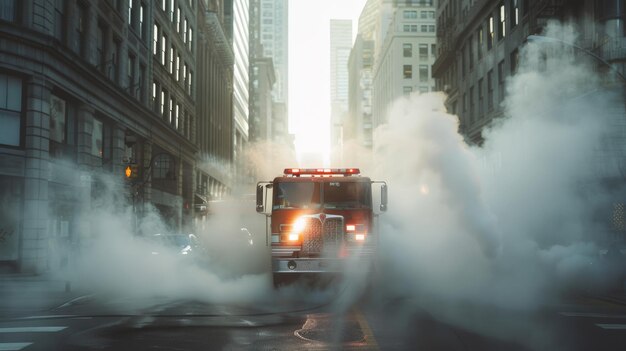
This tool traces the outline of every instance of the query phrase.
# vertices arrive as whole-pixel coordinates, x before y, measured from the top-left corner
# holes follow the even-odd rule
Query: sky
[[[358,18],[366,0],[289,0],[289,129],[296,137],[296,150],[299,154],[306,153],[321,152],[326,159],[329,152],[330,88],[330,39],[329,28],[331,19],[353,19],[353,37],[356,32],[358,24]]]

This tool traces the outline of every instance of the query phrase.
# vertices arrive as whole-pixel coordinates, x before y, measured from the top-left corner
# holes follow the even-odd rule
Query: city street
[[[516,311],[464,303],[447,306],[463,319],[443,314],[436,317],[427,311],[433,306],[421,306],[418,299],[377,297],[375,290],[341,312],[334,301],[340,300],[342,291],[325,295],[329,300],[304,301],[300,298],[254,306],[215,304],[162,297],[142,298],[94,294],[76,296],[56,306],[39,310],[13,308],[11,317],[0,318],[0,350],[257,350],[561,350],[622,350],[626,342],[626,299],[619,295],[595,297],[572,297],[560,300],[532,311]],[[13,306],[20,305],[17,298]]]

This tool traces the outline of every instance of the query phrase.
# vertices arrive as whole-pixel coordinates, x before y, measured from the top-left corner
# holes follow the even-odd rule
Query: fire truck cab
[[[387,184],[383,181],[373,181],[369,178],[360,176],[360,170],[356,168],[334,169],[308,169],[290,168],[284,170],[284,174],[271,181],[257,183],[256,211],[266,215],[267,244],[271,245],[272,269],[275,279],[297,274],[342,273],[348,258],[355,258],[371,263],[378,241],[375,218],[387,209]],[[380,211],[374,211],[372,189],[376,184],[380,189]]]

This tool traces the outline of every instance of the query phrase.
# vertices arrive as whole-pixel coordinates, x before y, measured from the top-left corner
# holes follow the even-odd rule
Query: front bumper
[[[282,251],[280,256],[277,251],[273,251],[272,264],[272,269],[273,273],[340,273],[348,270],[365,271],[370,269],[374,261],[375,254],[375,250],[371,248],[361,248],[347,249],[348,255],[344,258],[312,257],[286,257],[286,252]]]

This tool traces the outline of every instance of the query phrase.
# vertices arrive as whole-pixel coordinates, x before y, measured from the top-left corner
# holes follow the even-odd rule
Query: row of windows
[[[182,10],[181,6],[176,4],[176,0],[161,0],[161,9],[164,13],[169,14],[169,19],[175,26],[176,32],[180,34],[181,38],[190,52],[193,51],[193,27],[192,29],[191,24],[186,15],[182,14]],[[155,44],[160,33],[156,30],[158,26],[155,24],[154,40]],[[190,9],[193,5],[193,0],[188,0]],[[155,46],[155,51],[156,49],[158,46]]]
[[[395,2],[403,3],[404,5],[409,6],[415,6],[413,5],[420,6],[433,6],[433,0],[395,0]]]
[[[188,138],[190,137],[190,124],[191,114],[183,108],[182,104],[177,102],[172,94],[168,93],[166,89],[161,87],[159,83],[155,81],[152,87],[152,102],[153,110],[159,114],[170,126]]]
[[[419,60],[427,60],[429,57],[429,44],[419,44],[418,48]],[[403,43],[403,57],[408,58],[413,57],[413,45],[410,43]],[[436,54],[436,44],[430,44],[430,54],[433,58]]]
[[[485,87],[486,89],[486,103],[487,111],[491,112],[494,108],[494,70],[492,69],[487,72],[486,81],[484,76],[478,80],[476,87],[473,84],[469,89],[469,95],[464,92],[462,99],[462,107],[463,113],[468,117],[470,125],[478,118],[484,117],[485,113]],[[505,68],[505,61],[503,59],[498,63],[497,72],[498,96],[500,101],[504,100],[505,94],[505,81],[506,77]],[[510,75],[514,75],[517,71],[518,67],[518,51],[516,48],[510,55]],[[475,109],[477,104],[478,110]]]
[[[507,34],[507,20],[510,22],[509,27],[511,29],[515,28],[519,23],[520,9],[521,0],[511,0],[509,7],[509,16],[507,16],[504,1],[501,1],[496,9],[496,15],[490,13],[485,22],[481,24],[473,35],[470,35],[468,44],[463,49],[463,58],[467,53],[469,68],[473,69],[476,57],[479,61],[482,57],[486,46],[487,51],[491,50],[494,45],[495,39],[501,40],[505,38]],[[463,61],[462,70],[462,74],[465,75],[465,64]]]
[[[429,66],[427,65],[419,65],[418,70],[419,68],[419,81],[422,82],[427,82],[430,78],[429,70]],[[402,71],[404,80],[405,79],[412,79],[413,77],[413,66],[411,65],[403,65],[403,71]]]
[[[426,93],[430,91],[435,91],[435,87],[431,87],[429,90],[429,87],[424,85],[420,85],[417,91],[419,91],[421,93]],[[413,91],[413,87],[411,86],[404,86],[403,89],[403,93],[406,95],[410,95]]]
[[[184,90],[190,95],[192,94],[192,85],[193,73],[184,59],[177,51],[173,43],[168,49],[168,39],[165,33],[159,35],[160,30],[159,25],[155,23],[154,26],[154,45],[153,53],[157,58],[158,62],[169,72],[176,81],[180,83]]]
[[[420,32],[427,33],[434,33],[435,31],[435,25],[425,25],[409,24],[403,24],[403,32],[418,32],[418,27],[420,30]]]
[[[77,112],[79,103],[63,97],[60,93],[55,92],[50,95],[49,132],[49,153],[51,157],[76,160],[78,139],[78,119]],[[0,126],[0,145],[19,147],[22,143],[22,135],[21,131],[23,111],[23,83],[21,78],[0,73]],[[112,151],[112,123],[107,122],[105,118],[97,116],[92,119],[91,146],[87,148],[87,152],[96,158],[101,160],[101,165],[111,165]]]
[[[403,11],[403,18],[406,19],[417,19],[418,17],[418,11],[412,10],[407,10]],[[422,19],[434,19],[435,17],[435,11],[419,11],[420,17]]]

